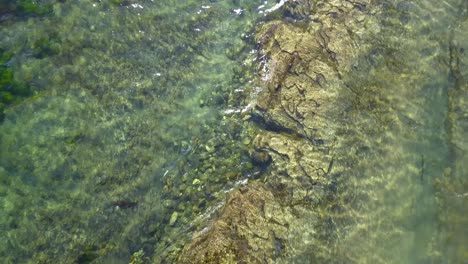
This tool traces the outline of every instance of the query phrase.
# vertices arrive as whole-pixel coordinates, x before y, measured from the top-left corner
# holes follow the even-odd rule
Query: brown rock
[[[287,230],[287,225],[285,220],[289,213],[283,211],[279,205],[275,200],[271,191],[263,183],[252,183],[247,186],[239,188],[231,193],[226,203],[220,212],[219,218],[214,221],[211,225],[195,235],[190,243],[185,246],[177,263],[265,263],[265,261],[272,264],[275,257],[284,254],[283,240],[285,239]]]

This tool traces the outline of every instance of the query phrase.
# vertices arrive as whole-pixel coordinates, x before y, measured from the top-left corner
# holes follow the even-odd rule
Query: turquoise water
[[[276,5],[271,1],[86,1],[40,1],[40,9],[0,7],[0,46],[2,67],[13,73],[15,91],[11,100],[2,94],[3,121],[0,126],[0,233],[0,259],[6,263],[127,263],[134,257],[150,263],[171,262],[192,231],[201,227],[223,200],[228,190],[260,175],[262,168],[256,168],[248,156],[249,124],[237,114],[248,104],[253,84],[256,52],[252,37],[254,25],[263,19],[263,11]],[[468,20],[467,1],[424,1],[378,1],[381,12],[374,14],[380,31],[364,44],[372,48],[354,62],[355,67],[342,78],[346,86],[341,89],[345,111],[332,129],[338,138],[327,198],[315,209],[320,217],[318,223],[304,225],[301,235],[292,238],[290,250],[278,263],[460,263],[468,259],[468,194],[468,87],[467,81]],[[273,14],[281,19],[281,11]]]

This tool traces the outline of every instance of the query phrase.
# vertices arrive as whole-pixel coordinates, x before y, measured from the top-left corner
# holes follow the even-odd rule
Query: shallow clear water
[[[5,237],[0,242],[0,257],[3,263],[68,263],[92,261],[103,263],[127,263],[134,253],[142,250],[150,261],[170,261],[173,254],[188,237],[188,233],[222,201],[225,191],[258,173],[248,157],[244,142],[245,124],[238,116],[227,114],[245,107],[252,76],[250,64],[253,46],[249,34],[262,11],[274,6],[275,2],[250,1],[122,1],[86,1],[53,3],[47,15],[2,16],[0,47],[2,52],[14,54],[8,62],[16,80],[30,87],[32,94],[5,108],[5,118],[0,127],[0,231]],[[323,232],[304,232],[324,235],[297,237],[295,250],[285,257],[284,263],[307,263],[312,260],[322,263],[458,263],[467,259],[468,171],[468,94],[467,83],[468,17],[466,0],[443,1],[425,0],[421,1],[380,1],[384,12],[377,14],[381,33],[374,37],[372,51],[356,61],[354,70],[344,77],[347,86],[342,95],[348,110],[338,122],[336,156],[329,188],[332,197],[316,208],[323,220],[319,225]]]
[[[329,194],[318,210],[321,222],[315,230],[328,230],[328,232],[316,231],[321,235],[303,236],[299,241],[306,241],[305,245],[296,244],[297,253],[284,263],[305,263],[312,258],[318,263],[465,263],[468,258],[468,243],[467,167],[468,109],[467,59],[465,53],[468,41],[467,1],[382,1],[383,10],[379,17],[379,33],[372,38],[370,51],[354,62],[352,71],[344,77],[347,88],[342,91],[342,100],[347,106],[342,120],[337,120],[337,142],[333,173],[328,188]],[[312,253],[307,247],[316,249]]]
[[[248,86],[250,67],[243,63],[252,48],[248,35],[256,18],[262,15],[259,1],[88,1],[47,2],[49,10],[46,14],[2,14],[0,47],[5,54],[14,54],[7,63],[17,81],[29,86],[33,94],[5,108],[5,118],[0,127],[0,155],[1,203],[0,228],[4,238],[0,243],[0,257],[3,263],[16,263],[48,261],[59,263],[85,262],[91,260],[125,263],[135,251],[144,250],[147,257],[168,257],[177,237],[186,234],[194,218],[217,204],[224,197],[222,192],[254,173],[240,139],[242,122],[224,114],[226,110],[236,110],[243,105],[243,92]]]

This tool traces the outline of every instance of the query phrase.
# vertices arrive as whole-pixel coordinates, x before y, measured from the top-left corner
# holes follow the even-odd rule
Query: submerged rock
[[[267,165],[271,160],[271,156],[269,155],[267,151],[261,150],[257,150],[255,149],[251,151],[250,155],[254,164],[261,166]]]
[[[435,1],[423,3],[431,7],[388,1],[297,1],[286,2],[277,15],[271,14],[269,22],[261,25],[256,34],[260,61],[258,86],[262,89],[256,96],[252,112],[246,113],[257,126],[252,133],[251,158],[257,164],[263,164],[271,158],[270,168],[264,172],[262,182],[251,183],[231,192],[225,205],[209,226],[195,235],[185,247],[179,259],[180,263],[410,263],[448,262],[459,263],[466,255],[466,237],[458,236],[466,224],[466,190],[467,124],[466,118],[467,72],[461,67],[466,64],[466,38],[461,29],[466,27],[466,1],[452,1],[462,11],[451,21],[452,37],[444,36],[447,25],[437,23],[437,14],[433,18],[429,13],[448,9]],[[439,191],[435,200],[433,187]],[[437,213],[438,221],[432,221]],[[447,113],[444,118],[439,112]]]
[[[169,225],[172,226],[174,225],[178,218],[178,212],[176,211],[174,211],[171,216],[169,221]]]
[[[281,9],[289,18],[285,20],[274,20],[262,25],[256,34],[261,59],[259,84],[262,88],[256,99],[256,104],[252,112],[252,118],[260,127],[253,136],[251,158],[257,164],[271,163],[271,169],[264,176],[264,183],[253,183],[232,192],[222,210],[209,226],[194,236],[191,242],[186,245],[179,259],[179,263],[273,263],[277,257],[285,256],[289,250],[294,250],[297,255],[314,246],[313,235],[320,214],[312,209],[325,197],[324,189],[330,180],[329,175],[332,171],[338,173],[334,167],[334,146],[337,140],[336,132],[340,126],[341,115],[348,106],[343,98],[348,92],[342,77],[352,66],[352,60],[366,50],[366,45],[357,51],[353,45],[362,35],[378,32],[369,8],[370,2],[360,1],[351,3],[347,1],[319,1],[311,5],[304,1],[289,1]],[[290,245],[299,240],[303,241],[303,245]]]
[[[288,220],[291,216],[289,212],[283,210],[268,187],[262,183],[253,183],[247,186],[242,187],[232,192],[219,214],[218,218],[207,227],[194,235],[191,242],[185,246],[177,263],[273,263],[274,256],[279,256],[285,253],[283,244],[288,230]]]

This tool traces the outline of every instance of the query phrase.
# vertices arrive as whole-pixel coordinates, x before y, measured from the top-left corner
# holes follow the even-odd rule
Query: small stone
[[[172,200],[166,199],[165,201],[164,199],[162,203],[164,207],[169,208],[170,208],[174,206],[174,202]]]
[[[202,182],[198,179],[194,179],[192,183],[193,185],[197,185],[201,183]]]
[[[177,220],[178,216],[178,215],[177,211],[174,211],[171,216],[170,218],[169,225],[172,226],[174,225]]]
[[[205,145],[205,147],[206,151],[210,153],[214,151],[214,148],[207,145]]]
[[[266,152],[268,151],[260,150],[253,150],[251,153],[252,162],[257,165],[267,165],[271,160],[271,156]]]

